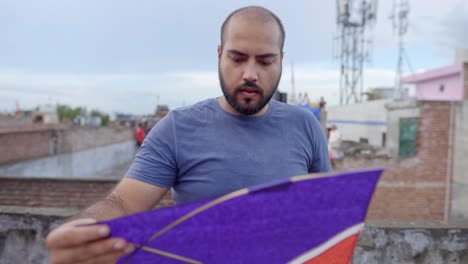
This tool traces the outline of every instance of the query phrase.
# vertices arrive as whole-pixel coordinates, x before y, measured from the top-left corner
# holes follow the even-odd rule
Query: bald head
[[[279,42],[281,51],[283,50],[285,39],[285,33],[284,28],[280,19],[273,13],[267,9],[259,6],[249,6],[236,10],[229,15],[223,23],[221,29],[221,46],[224,46],[227,34],[229,34],[229,24],[231,20],[236,19],[241,19],[247,21],[250,23],[260,23],[264,24],[269,23],[276,23],[279,29],[280,33],[280,38]]]

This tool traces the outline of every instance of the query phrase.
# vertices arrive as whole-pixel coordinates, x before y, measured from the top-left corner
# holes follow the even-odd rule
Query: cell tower
[[[408,26],[408,17],[410,9],[409,4],[409,0],[394,0],[393,5],[392,12],[389,18],[392,20],[394,34],[396,33],[398,37],[398,59],[396,72],[395,79],[395,99],[399,100],[403,99],[404,95],[401,79],[402,74],[403,70],[403,61],[405,53],[404,42],[404,36],[407,32]]]
[[[357,103],[362,101],[363,89],[363,72],[364,62],[369,60],[370,57],[369,52],[372,42],[370,35],[372,29],[376,22],[377,8],[377,0],[337,0],[337,28],[339,36],[335,37],[336,48],[339,48],[339,51],[334,51],[335,58],[340,60],[340,104],[347,104],[351,102]]]

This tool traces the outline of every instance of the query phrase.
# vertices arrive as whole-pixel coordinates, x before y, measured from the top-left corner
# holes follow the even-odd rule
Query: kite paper
[[[350,262],[360,229],[364,222],[368,206],[382,169],[346,172],[326,175],[310,175],[294,177],[272,183],[239,190],[218,198],[164,208],[102,222],[110,226],[112,237],[121,237],[136,245],[137,249],[131,254],[120,259],[119,263],[283,263],[346,263]]]

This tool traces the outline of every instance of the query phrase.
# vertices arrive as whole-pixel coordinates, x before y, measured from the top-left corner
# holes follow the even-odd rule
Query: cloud
[[[454,53],[455,48],[463,47],[468,48],[468,35],[465,30],[468,26],[468,5],[465,0],[447,0],[443,1],[418,1],[411,5],[410,22],[412,26],[410,29],[416,29],[411,32],[411,41],[428,46],[432,45],[436,55],[448,57],[452,58]]]
[[[251,4],[261,4],[272,10],[280,16],[286,28],[286,59],[302,63],[313,63],[328,62],[332,60],[333,38],[336,34],[335,1],[309,1],[301,0],[287,1],[255,1],[251,0],[227,2],[222,5],[213,0],[203,0],[192,3],[185,1],[153,1],[145,0],[132,3],[125,1],[92,1],[88,0],[76,1],[64,1],[47,0],[43,1],[10,1],[0,4],[0,32],[4,33],[0,46],[0,68],[19,67],[23,70],[33,72],[48,72],[77,74],[90,73],[103,74],[107,72],[133,73],[147,73],[169,71],[181,71],[192,72],[216,69],[216,46],[219,42],[219,28],[226,15],[237,8]],[[434,47],[444,50],[466,43],[466,35],[463,31],[466,27],[466,0],[449,0],[439,1],[411,0],[409,17],[410,27],[405,40],[409,51],[425,49],[425,56],[435,53],[440,57],[447,56],[447,52],[434,51]],[[392,24],[388,17],[392,8],[392,1],[379,1],[377,24],[373,31],[373,53],[379,63],[378,67],[385,67],[392,62],[392,67],[396,60],[397,41],[392,31]],[[415,67],[429,67],[437,63],[425,61]],[[451,49],[448,54],[453,57]],[[465,8],[459,8],[463,3]]]
[[[160,77],[170,80],[176,79],[178,81],[177,85],[180,87],[181,86],[186,88],[191,87],[198,89],[211,89],[211,87],[215,86],[219,83],[218,78],[218,73],[215,71],[196,71],[192,72],[171,72],[161,73]]]
[[[318,101],[322,96],[327,100],[329,105],[335,105],[339,103],[340,72],[337,68],[323,66],[323,65],[318,66],[309,64],[295,66],[295,72],[294,76],[295,80],[295,86],[296,96],[300,93],[307,93],[310,100]],[[395,73],[391,70],[375,68],[368,68],[364,70],[364,77],[363,90],[366,91],[370,87],[393,86],[394,82]],[[283,74],[283,78],[280,84],[280,89],[289,93],[291,97],[291,74],[290,69],[286,69]]]
[[[468,25],[468,4],[462,0],[457,3],[453,8],[446,16],[442,18],[441,23],[442,28],[439,35],[445,36],[444,38],[440,38],[441,43],[443,43],[452,48],[468,48],[468,35],[467,31]]]
[[[215,96],[219,94],[217,72],[171,72],[140,74],[48,74],[20,71],[6,71],[0,73],[0,96],[7,96],[22,101],[22,106],[31,108],[39,104],[59,102],[76,106],[83,105],[89,108],[99,108],[104,111],[128,111],[136,113],[147,113],[153,111],[158,99],[163,103],[170,104],[173,108],[192,102],[192,100]],[[9,106],[0,106],[1,109]],[[15,102],[10,102],[10,107]]]
[[[168,104],[172,108],[188,105],[209,98],[222,95],[219,85],[218,75],[216,71],[168,72],[141,74],[75,74],[49,74],[20,71],[5,71],[0,73],[0,97],[9,99],[0,101],[0,109],[12,109],[17,99],[24,108],[32,108],[39,104],[52,103],[61,103],[73,106],[85,106],[89,109],[95,108],[107,112],[129,112],[141,114],[152,112],[158,103]],[[315,100],[323,96],[332,104],[338,104],[339,70],[321,65],[302,64],[296,66],[295,75],[296,93],[307,92],[310,98]],[[394,78],[394,72],[383,69],[367,69],[364,74],[364,87],[381,86],[391,86]],[[291,92],[291,73],[289,68],[285,68],[279,89],[284,92]]]
[[[405,48],[415,68],[433,68],[452,63],[454,49],[458,47],[467,47],[468,39],[468,34],[466,34],[468,12],[466,0],[453,0],[435,1],[411,0],[409,3],[410,9],[408,17],[409,25],[408,30],[404,38]],[[396,67],[398,41],[397,36],[393,29],[392,22],[389,18],[392,10],[393,1],[380,1],[376,26],[372,32],[373,38],[372,53],[374,59],[380,67]]]

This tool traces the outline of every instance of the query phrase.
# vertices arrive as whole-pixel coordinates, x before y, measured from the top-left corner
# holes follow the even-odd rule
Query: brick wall
[[[0,178],[0,206],[33,207],[38,208],[42,207],[49,208],[82,209],[101,199],[114,188],[118,181],[114,180],[76,180],[34,179],[22,179]],[[172,205],[172,201],[169,191],[157,207]]]
[[[417,156],[398,160],[394,160],[379,158],[362,158],[352,157],[346,158],[337,163],[337,170],[375,167],[380,166],[388,167],[380,181],[370,206],[367,220],[429,221],[444,221],[446,210],[446,191],[451,189],[446,187],[448,143],[448,132],[450,116],[450,104],[446,102],[423,102],[420,104],[421,110],[417,143]]]
[[[52,127],[42,126],[43,127],[36,126],[28,128],[15,128],[14,130],[0,129],[0,165],[58,154],[75,152],[108,145],[134,140],[133,130],[131,128],[109,127],[101,127],[97,128],[81,127],[68,128],[61,126]]]
[[[17,117],[13,115],[9,115],[1,114],[0,112],[0,128],[14,127],[18,126],[31,125],[33,124],[33,119],[30,117],[15,118]]]
[[[0,164],[4,164],[21,160],[37,158],[50,155],[50,145],[53,139],[59,132],[58,130],[46,129],[36,130],[16,132],[8,132],[0,133]]]

